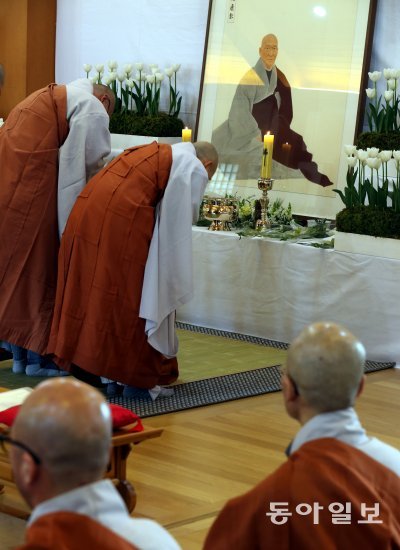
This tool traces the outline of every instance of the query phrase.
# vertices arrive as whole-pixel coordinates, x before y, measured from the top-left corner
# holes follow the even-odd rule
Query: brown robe
[[[57,228],[57,199],[58,153],[70,130],[66,118],[66,87],[53,84],[32,94],[14,108],[9,115],[6,122],[0,130],[0,338],[15,344],[42,354],[47,346],[55,298],[57,262],[59,243]]]
[[[158,384],[167,384],[177,379],[178,371],[176,359],[168,360],[148,344],[145,332],[145,322],[139,315],[144,272],[155,221],[155,207],[161,198],[168,181],[172,160],[171,146],[154,143],[127,150],[108,165],[91,180],[79,196],[72,210],[60,244],[58,283],[55,309],[48,351],[54,354],[59,365],[67,369],[72,362],[88,372],[140,388],[150,388]]]
[[[107,550],[137,550],[137,547],[123,538],[123,533],[121,537],[109,529],[93,519],[82,514],[64,511],[61,511],[42,516],[27,528],[25,543],[16,550],[81,550],[89,548]]]
[[[260,549],[299,550],[322,549],[367,548],[385,550],[400,548],[400,479],[396,474],[357,449],[335,439],[325,438],[306,443],[277,470],[249,492],[228,502],[223,509],[212,526],[205,543],[204,550],[243,550]],[[332,524],[332,514],[328,508],[331,503],[351,503],[351,524]],[[285,503],[291,515],[284,524],[274,524],[268,515],[271,503]],[[371,508],[379,502],[379,518],[383,523],[357,523],[366,519],[360,512],[362,502]],[[314,524],[313,514],[299,515],[296,511],[296,506],[303,503],[323,505],[319,515],[318,523]]]

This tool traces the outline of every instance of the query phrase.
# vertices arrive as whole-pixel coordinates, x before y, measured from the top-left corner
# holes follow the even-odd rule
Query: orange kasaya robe
[[[16,550],[81,550],[86,549],[117,550],[137,550],[137,547],[123,538],[123,532],[120,537],[97,521],[83,514],[61,511],[42,516],[27,529],[25,543]]]
[[[177,359],[167,359],[148,344],[145,332],[145,320],[139,317],[139,312],[145,267],[155,222],[155,207],[161,198],[168,181],[172,160],[171,146],[154,143],[127,150],[108,165],[91,180],[79,196],[71,212],[60,246],[56,303],[48,351],[56,356],[56,362],[65,369],[72,363],[89,372],[136,387],[150,388],[158,384],[169,384],[178,378]]]
[[[50,85],[28,96],[12,110],[0,131],[0,338],[39,353],[44,353],[47,345],[52,318],[56,287],[57,258],[59,245],[57,226],[57,186],[59,149],[67,137],[69,129],[66,117],[67,96],[65,86]]]
[[[249,492],[228,502],[223,509],[212,526],[205,543],[204,550],[250,550],[254,549],[305,550],[366,549],[392,550],[400,548],[400,479],[396,474],[357,449],[332,438],[325,438],[306,443],[297,451],[277,470]],[[335,524],[332,520],[332,513],[328,507],[334,503],[351,503],[351,524]],[[280,508],[286,508],[289,513],[286,523],[275,524],[267,514],[271,512],[271,503],[279,503]],[[372,518],[383,523],[357,523],[368,518],[361,514],[362,504],[372,509],[379,502],[379,517]],[[322,506],[318,518],[314,518],[313,511],[307,515],[300,515],[295,508],[303,503]],[[300,507],[299,511],[306,512],[306,507]]]

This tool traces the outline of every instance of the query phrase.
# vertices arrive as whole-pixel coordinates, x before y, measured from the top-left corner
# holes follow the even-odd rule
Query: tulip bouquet
[[[381,79],[382,73],[381,71],[368,72],[369,77],[373,84],[373,88],[367,88],[366,93],[369,100],[370,100],[367,113],[367,118],[370,131],[380,133],[382,132],[399,131],[399,105],[400,99],[398,95],[398,80],[400,76],[400,69],[387,68],[383,70],[383,74],[386,81],[386,89],[383,94],[378,97],[377,86],[377,82]]]
[[[181,107],[182,97],[177,88],[177,73],[181,65],[177,64],[165,69],[164,74],[156,64],[149,65],[147,72],[143,63],[125,64],[119,71],[117,61],[109,61],[107,74],[103,64],[95,65],[85,64],[83,68],[87,77],[95,83],[108,85],[113,91],[116,97],[115,109],[110,121],[110,131],[116,133],[144,135],[173,136],[180,136],[184,125],[179,116]],[[161,112],[160,105],[162,85],[165,75],[169,78],[169,95],[168,112]]]
[[[336,217],[336,226],[339,231],[385,237],[400,238],[400,150],[393,151],[389,150],[381,151],[377,148],[357,149],[356,145],[346,145],[345,150],[347,157],[348,168],[345,187],[343,191],[339,190],[333,190],[340,195],[345,207]],[[392,178],[388,177],[388,162],[394,162],[396,169],[396,176]]]

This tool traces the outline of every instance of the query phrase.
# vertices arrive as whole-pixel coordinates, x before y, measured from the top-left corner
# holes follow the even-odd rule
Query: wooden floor
[[[276,393],[147,419],[145,425],[166,428],[163,437],[138,445],[131,455],[128,478],[135,484],[138,495],[138,504],[134,515],[154,518],[168,529],[176,538],[185,550],[200,549],[211,523],[226,500],[249,489],[285,460],[283,452],[298,428],[297,424],[287,417],[283,409],[281,393]],[[400,393],[400,369],[393,369],[368,375],[366,388],[358,403],[357,410],[368,432],[395,446],[400,449],[399,397]],[[6,550],[18,544],[23,538],[24,522],[0,513],[0,548]]]

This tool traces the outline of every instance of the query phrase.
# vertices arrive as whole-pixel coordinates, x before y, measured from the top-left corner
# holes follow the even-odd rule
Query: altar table
[[[321,249],[294,243],[263,238],[240,238],[235,232],[211,232],[204,228],[193,227],[194,299],[177,311],[177,320],[186,323],[260,337],[282,342],[289,342],[308,324],[318,321],[333,321],[342,324],[352,331],[366,346],[368,359],[372,360],[400,362],[400,260],[341,252],[331,249]]]

